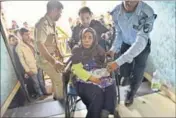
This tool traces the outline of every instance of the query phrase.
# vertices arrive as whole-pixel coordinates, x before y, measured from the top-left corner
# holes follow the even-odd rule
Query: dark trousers
[[[78,95],[80,96],[83,102],[86,106],[88,111],[86,118],[100,118],[100,114],[103,109],[108,111],[112,114],[113,114],[115,109],[116,103],[116,91],[115,84],[112,85],[104,89],[102,89],[96,85],[84,83],[78,82],[76,82],[76,87]]]
[[[42,75],[43,71],[40,69],[38,69],[38,73],[33,75],[32,77],[31,75],[32,82],[33,80],[33,85],[38,95],[42,96],[42,95],[46,94],[45,83],[44,84],[43,73]]]
[[[131,89],[130,92],[131,96],[134,97],[134,95],[135,95],[143,80],[143,76],[146,65],[146,62],[148,58],[148,56],[150,52],[150,39],[147,45],[143,51],[136,57],[134,59],[132,63],[127,63],[123,64],[120,68],[120,75],[123,77],[129,77],[130,79],[129,78],[130,88]],[[121,50],[121,54],[122,54],[127,51],[130,47],[130,45],[123,43],[122,42]]]

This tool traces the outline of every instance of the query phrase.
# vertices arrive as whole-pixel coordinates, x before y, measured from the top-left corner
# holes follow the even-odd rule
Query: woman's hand
[[[93,82],[94,83],[99,84],[101,82],[100,79],[93,76],[92,75],[89,79],[89,81]]]

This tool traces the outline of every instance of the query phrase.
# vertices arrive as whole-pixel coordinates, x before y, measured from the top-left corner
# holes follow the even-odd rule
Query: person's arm
[[[105,58],[105,55],[106,53],[104,49],[100,46],[99,45],[97,49],[98,51],[98,56],[97,54],[98,58],[99,62],[100,60],[100,65],[104,64],[106,56]]]
[[[97,30],[101,33],[99,34],[105,33],[109,31],[103,24],[97,21],[97,23],[99,30]]]
[[[145,48],[148,42],[149,37],[149,33],[151,32],[153,28],[153,24],[155,19],[152,15],[151,17],[147,18],[147,20],[145,24],[148,24],[148,28],[145,28],[144,26],[138,31],[137,35],[136,40],[130,48],[121,56],[116,60],[117,65],[120,66],[127,62],[130,63],[131,63],[133,59],[141,53]],[[146,32],[144,32],[144,30],[149,30]]]
[[[108,39],[113,35],[113,32],[112,31],[107,29],[102,23],[98,22],[97,23],[99,30],[98,29],[99,33],[100,35],[101,33],[101,39],[107,40]]]
[[[76,27],[74,27],[72,31],[72,35],[70,39],[69,38],[69,43],[71,50],[73,48],[76,43]]]
[[[88,80],[91,76],[91,74],[84,69],[83,70],[83,66],[82,63],[77,63],[79,64],[73,64],[71,68],[72,71],[76,76],[84,81],[88,81]]]
[[[122,40],[120,36],[121,34],[121,30],[117,21],[115,23],[115,38],[112,45],[110,49],[110,51],[115,52],[117,52],[117,54],[120,50],[122,42]],[[115,22],[115,19],[114,20]]]
[[[30,72],[30,70],[27,64],[26,63],[25,59],[24,58],[24,54],[22,50],[18,47],[16,48],[16,52],[19,58],[20,62],[24,69],[26,73]]]
[[[35,32],[36,34],[35,35],[36,37],[35,38],[37,42],[37,46],[40,53],[47,61],[54,65],[56,62],[56,61],[50,54],[45,46],[45,44],[44,44],[47,38],[47,27],[45,26],[40,26],[42,27],[38,27],[34,30],[37,30]]]

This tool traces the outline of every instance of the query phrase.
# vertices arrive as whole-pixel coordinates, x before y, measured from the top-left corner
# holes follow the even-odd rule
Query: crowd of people
[[[51,95],[46,92],[43,76],[43,70],[39,68],[37,64],[36,63],[36,58],[35,54],[37,53],[35,49],[34,48],[34,36],[31,34],[34,34],[29,26],[27,22],[24,22],[22,27],[20,28],[16,21],[12,19],[12,27],[8,29],[11,33],[9,35],[9,43],[11,50],[15,55],[15,59],[20,61],[14,63],[18,63],[18,68],[20,64],[20,69],[17,70],[21,71],[21,73],[23,76],[28,87],[28,90],[31,97],[37,99],[37,98],[42,99],[43,99],[49,95]],[[111,31],[112,34],[114,34],[114,30],[111,24],[106,25],[102,14],[99,20],[91,20],[93,28],[95,23],[95,27],[97,27],[97,32],[99,28],[103,30],[102,31],[98,31],[100,32],[98,36],[102,39],[101,42],[103,47],[106,48],[110,47],[112,43],[113,37],[111,37],[111,40],[103,40],[103,33],[108,32],[106,31]],[[84,28],[75,28],[81,26],[80,18],[77,18],[75,24],[73,22],[71,18],[69,18],[70,25],[71,31],[72,29],[73,34],[69,41],[68,40],[69,44],[70,48],[71,48],[78,43],[79,36],[79,32]],[[81,14],[85,12],[86,13],[87,11],[90,18],[91,19],[92,14],[89,8],[85,7],[80,10]],[[56,94],[53,98],[53,99],[57,100],[57,98]],[[42,96],[45,95],[47,96]]]
[[[149,35],[153,28],[153,26],[156,16],[152,8],[144,2],[139,0],[133,1],[125,0],[114,8],[110,13],[113,20],[112,24],[105,25],[103,14],[99,20],[93,19],[92,15],[93,13],[89,7],[82,7],[78,12],[79,19],[75,25],[70,25],[71,30],[72,28],[72,35],[68,42],[70,47],[72,50],[72,54],[71,58],[72,62],[71,71],[77,76],[72,82],[77,91],[78,96],[80,96],[88,111],[86,118],[107,118],[109,114],[113,114],[116,106],[116,92],[115,83],[109,73],[116,72],[120,69],[120,75],[123,80],[123,85],[129,84],[130,88],[125,99],[125,104],[127,107],[132,104],[136,93],[142,81],[147,59],[150,52],[150,39]],[[46,95],[49,95],[45,89],[44,81],[42,77],[42,71],[46,72],[51,79],[53,84],[54,92],[53,98],[60,101],[64,101],[63,83],[62,72],[65,66],[65,64],[61,61],[56,59],[55,57],[61,57],[59,48],[57,47],[58,39],[56,31],[56,26],[55,22],[58,21],[61,16],[64,7],[60,1],[52,0],[47,3],[47,13],[36,23],[34,33],[34,38],[30,38],[30,32],[27,27],[27,23],[24,23],[24,27],[17,31],[12,35],[9,36],[9,40],[10,44],[14,49],[24,70],[24,78],[31,78],[37,95],[41,98]],[[110,56],[115,60],[106,64],[105,75],[95,75],[96,71],[101,70],[104,66],[105,58],[108,54]],[[13,28],[17,28],[19,26],[13,21]],[[72,20],[70,17],[69,20],[70,24],[71,24]],[[20,38],[20,41],[16,40]]]
[[[37,66],[35,56],[35,51],[34,47],[33,40],[30,35],[30,31],[26,28],[23,28],[15,30],[14,34],[10,34],[9,37],[9,44],[11,51],[12,52],[14,61],[18,70],[20,74],[23,78],[24,79],[24,83],[27,84],[27,89],[30,96],[31,97],[35,99],[43,99],[47,97],[48,95],[52,95],[50,94],[48,94],[46,90],[43,75],[43,71]]]

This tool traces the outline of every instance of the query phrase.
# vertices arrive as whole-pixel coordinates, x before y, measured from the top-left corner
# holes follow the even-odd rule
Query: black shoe
[[[55,97],[53,97],[53,100],[57,100],[61,103],[62,103],[66,100],[62,99],[59,99]]]
[[[134,96],[130,94],[132,93],[128,92],[125,100],[125,106],[128,107],[132,105],[134,100]]]
[[[52,99],[56,101],[58,99],[56,97],[52,97],[54,98]]]
[[[49,96],[53,94],[51,93],[44,93],[45,96]],[[54,98],[53,97],[53,99],[54,99]]]
[[[114,114],[114,118],[121,118],[117,110]]]

